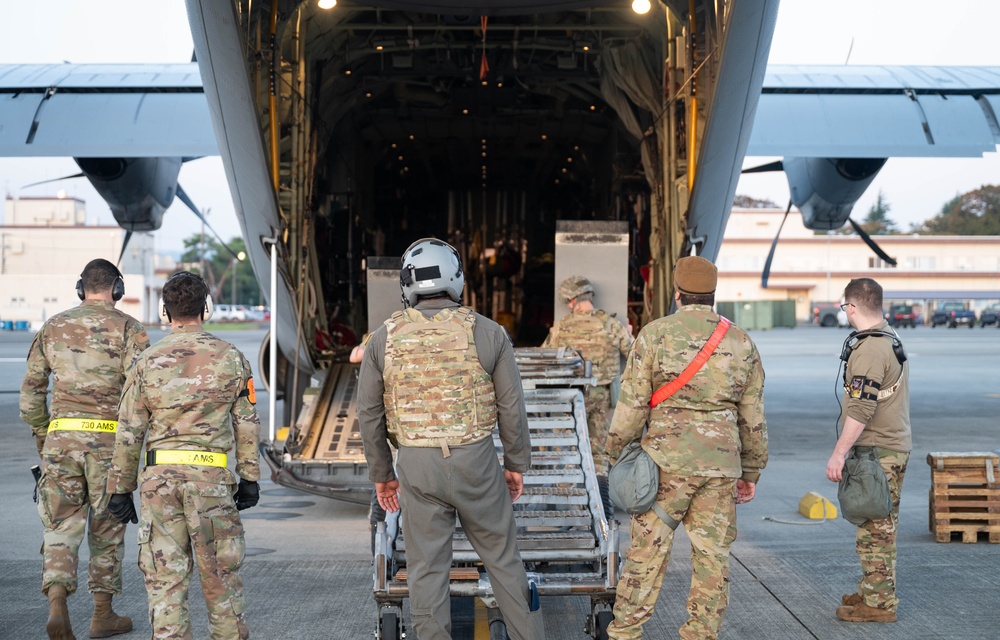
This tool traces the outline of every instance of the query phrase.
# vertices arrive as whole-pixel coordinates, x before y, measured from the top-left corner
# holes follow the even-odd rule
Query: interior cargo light
[[[337,0],[318,0],[317,4],[318,8],[322,9],[327,10],[334,8],[337,4]]]
[[[640,14],[645,14],[649,12],[651,8],[650,0],[633,0],[632,4],[632,8],[635,13]]]

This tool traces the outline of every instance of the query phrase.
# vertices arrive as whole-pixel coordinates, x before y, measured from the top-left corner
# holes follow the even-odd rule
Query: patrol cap
[[[678,260],[674,269],[674,283],[677,290],[683,294],[694,295],[707,295],[715,292],[717,286],[718,274],[717,268],[711,261],[699,256],[687,256]]]

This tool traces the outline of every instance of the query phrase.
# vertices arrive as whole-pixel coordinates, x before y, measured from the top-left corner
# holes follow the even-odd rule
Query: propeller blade
[[[40,185],[53,182],[82,177],[85,177],[85,174],[81,172],[76,174],[40,181],[28,184],[21,187],[22,189]]]
[[[780,160],[755,167],[748,168],[741,171],[742,174],[772,172],[783,171],[783,162]]]
[[[232,249],[213,227],[209,224],[207,220],[184,190],[180,184],[177,185],[176,195],[209,229],[213,233],[220,243],[235,259],[240,260],[238,253]]]
[[[763,270],[761,284],[762,288],[766,289],[768,281],[771,265],[780,234],[792,206],[792,202],[790,199],[783,218],[778,230],[772,242]]]
[[[897,261],[893,258],[889,257],[860,225],[849,216],[847,220],[851,223],[852,227],[875,254],[891,266],[897,266]]]
[[[117,266],[121,267],[120,266],[125,252],[129,242],[133,234],[133,230],[126,230],[126,234],[123,243],[121,251],[117,262]]]

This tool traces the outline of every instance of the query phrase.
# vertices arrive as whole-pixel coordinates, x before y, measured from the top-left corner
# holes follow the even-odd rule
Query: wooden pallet
[[[976,543],[980,533],[986,534],[990,543],[1000,543],[1000,455],[990,452],[971,452],[963,453],[942,452],[928,454],[927,460],[931,468],[932,486],[929,493],[929,526],[937,542],[950,542],[955,534],[960,534],[962,543]]]

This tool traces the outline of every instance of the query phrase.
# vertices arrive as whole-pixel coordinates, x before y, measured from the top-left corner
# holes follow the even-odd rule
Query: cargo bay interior
[[[335,351],[357,341],[366,326],[364,261],[369,257],[399,256],[414,239],[431,235],[446,239],[460,249],[466,264],[466,303],[506,325],[519,345],[539,345],[552,318],[554,236],[556,220],[619,220],[628,222],[633,246],[627,287],[638,314],[642,304],[651,186],[662,173],[655,166],[654,111],[634,107],[636,102],[661,105],[660,76],[667,35],[662,21],[636,15],[625,3],[535,15],[505,15],[501,6],[486,16],[451,16],[438,13],[374,8],[343,2],[327,12],[305,3],[277,2],[244,6],[249,41],[257,44],[255,84],[263,133],[272,137],[291,276],[307,286],[305,322],[314,322],[318,345]]]

